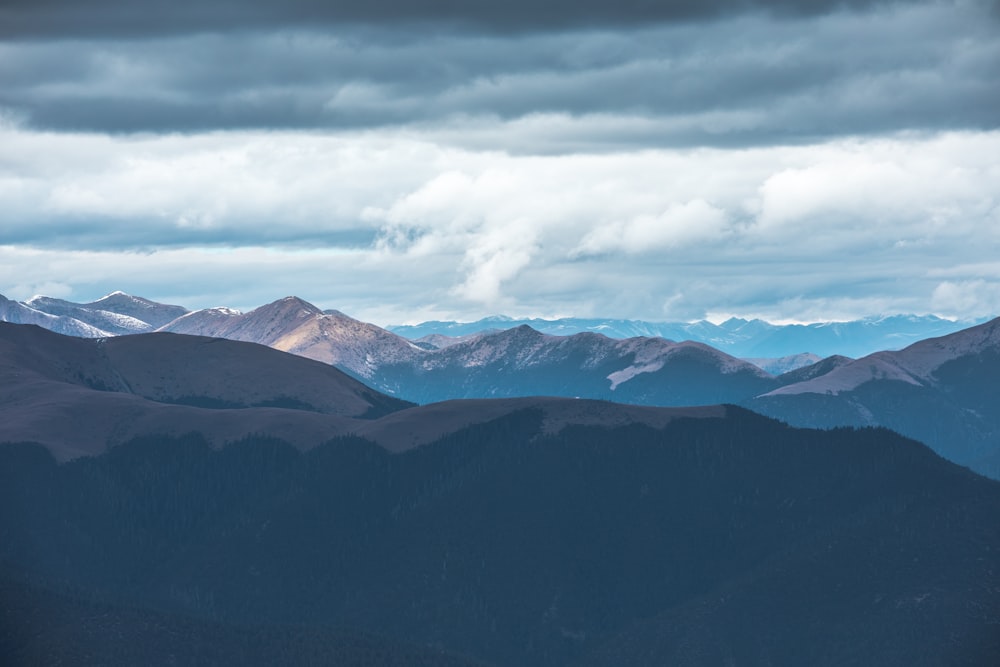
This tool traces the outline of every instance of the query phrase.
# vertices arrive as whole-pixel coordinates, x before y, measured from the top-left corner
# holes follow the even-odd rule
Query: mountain
[[[733,358],[702,344],[649,338],[615,340],[594,333],[563,336],[544,335],[526,326],[455,339],[436,338],[416,343],[371,324],[363,323],[336,311],[324,311],[296,297],[288,297],[245,314],[217,309],[192,312],[165,326],[163,331],[214,336],[255,342],[335,365],[383,392],[422,404],[458,398],[482,398],[544,395],[589,398],[652,405],[697,405],[739,400],[779,386],[771,376],[754,365]]]
[[[546,432],[544,411],[519,398],[519,407],[395,453],[359,437],[341,437],[305,451],[274,438],[249,437],[219,449],[195,433],[177,438],[143,436],[101,454],[58,464],[37,445],[0,445],[0,660],[6,665],[57,663],[144,664],[469,664],[480,661],[497,667],[606,667],[626,665],[993,666],[1000,651],[996,622],[1000,615],[1000,485],[943,460],[918,443],[881,429],[798,430],[732,406],[658,425],[590,423]],[[430,405],[389,414],[405,435],[408,413],[431,425]],[[445,406],[452,417],[492,401]]]
[[[158,303],[117,291],[90,303],[77,303],[44,296],[35,296],[21,305],[36,311],[56,317],[60,321],[79,323],[69,327],[47,326],[48,318],[38,318],[29,321],[23,318],[16,319],[0,316],[0,320],[18,323],[38,324],[60,333],[90,337],[101,337],[149,332],[187,313],[183,307]]]
[[[582,397],[645,405],[693,405],[732,402],[777,388],[777,380],[757,367],[699,343],[689,342],[678,343],[656,338],[612,339],[599,334],[545,335],[525,325],[516,328],[477,336],[397,362],[374,360],[367,378],[382,390],[423,404],[453,398],[478,398],[538,395]]]
[[[549,395],[663,406],[736,403],[804,427],[883,425],[925,442],[946,457],[988,475],[1000,478],[1000,406],[992,401],[996,347],[989,337],[976,336],[977,326],[942,338],[947,341],[968,340],[948,352],[922,353],[936,344],[921,341],[901,351],[882,351],[855,361],[837,354],[801,367],[815,355],[799,355],[781,360],[753,359],[776,373],[792,368],[778,376],[698,342],[651,338],[613,339],[594,332],[554,337],[524,326],[459,337],[433,337],[415,342],[334,311],[324,311],[300,299],[288,297],[246,313],[219,308],[186,313],[163,326],[161,330],[255,342],[331,364],[377,390],[408,401],[428,403],[454,399]],[[38,297],[32,303],[66,315],[52,314],[4,299],[0,306],[6,318],[65,327],[80,336],[106,334],[69,315],[86,306]],[[114,317],[133,318],[125,313],[160,312],[156,303],[117,293],[93,303],[122,311]],[[732,319],[716,327],[750,339],[774,328],[765,322]],[[783,328],[783,332],[816,330],[833,337],[849,336],[851,326]],[[345,425],[315,424],[312,438],[341,432]],[[876,330],[890,320],[923,321],[919,318],[888,318],[868,324]],[[111,328],[109,321],[96,319],[105,310],[89,310],[91,321]],[[92,443],[107,437],[106,427],[94,426]],[[128,399],[104,397],[103,401],[125,401],[117,410],[127,412]],[[224,427],[217,437],[234,432],[231,427]]]
[[[407,407],[408,403],[380,394],[330,366],[258,345],[210,338],[157,333],[94,340],[59,335],[39,327],[0,323],[0,441],[32,440],[51,447],[60,459],[94,453],[142,433],[183,433],[190,429],[204,432],[220,443],[254,433],[271,433],[312,445],[351,430],[356,418],[372,418]]]
[[[777,358],[748,358],[744,360],[755,365],[769,373],[776,376],[784,374],[804,367],[813,366],[822,359],[817,355],[809,353],[803,353]]]
[[[410,339],[415,343],[427,349],[440,349],[485,335],[497,333],[504,329],[488,329],[476,333],[458,336],[449,336],[441,334],[431,334],[415,339]]]
[[[55,315],[44,312],[18,302],[9,300],[0,295],[0,322],[6,322],[18,324],[34,324],[55,332],[68,335],[93,338],[108,335],[107,332],[73,318],[60,315]]]
[[[115,291],[93,302],[81,305],[86,308],[106,311],[133,318],[146,323],[154,328],[158,328],[190,311],[181,306],[158,303],[141,297],[130,295],[120,291]]]
[[[84,323],[93,327],[104,335],[123,335],[153,331],[156,327],[149,323],[131,316],[111,311],[44,296],[36,296],[26,301],[25,305],[42,312],[61,317],[69,318]]]
[[[731,318],[717,325],[709,321],[685,322],[652,322],[636,320],[567,318],[553,320],[537,319],[518,319],[496,316],[469,323],[433,321],[415,325],[400,325],[386,327],[391,331],[411,339],[421,339],[434,334],[450,337],[468,336],[492,329],[508,329],[526,325],[544,333],[562,336],[585,332],[600,333],[612,338],[657,337],[673,340],[689,340],[704,343],[737,357],[776,358],[809,352],[820,356],[841,355],[856,357],[887,349],[897,349],[921,339],[955,332],[973,323],[951,321],[932,316],[899,315],[871,317],[853,321],[805,324],[777,325],[756,319]]]
[[[393,451],[426,444],[476,423],[493,420],[531,405],[543,415],[544,433],[554,433],[570,425],[615,425],[637,423],[661,427],[674,418],[718,415],[718,408],[651,408],[563,398],[520,398],[497,401],[452,401],[419,408],[371,389],[332,366],[260,345],[223,339],[163,332],[96,340],[59,335],[39,327],[0,323],[0,442],[32,441],[45,445],[60,461],[98,453],[140,435],[179,435],[196,430],[218,446],[251,434],[270,434],[307,449],[338,435],[359,434]]]
[[[816,427],[880,425],[921,440],[945,457],[993,477],[1000,477],[1000,395],[997,391],[997,379],[1000,375],[1000,318],[947,336],[920,341],[900,351],[879,352],[854,361],[839,359],[824,361],[826,371],[811,375],[808,367],[782,377],[786,385],[743,403],[754,410],[797,425]]]
[[[763,360],[814,354],[820,356],[842,355],[857,357],[881,350],[895,350],[921,339],[955,332],[973,323],[951,321],[932,316],[897,315],[864,318],[860,320],[799,325],[775,325],[762,320],[733,318],[717,324],[708,321],[686,322],[652,322],[637,320],[589,318],[523,319],[495,316],[469,323],[433,321],[415,325],[389,326],[386,330],[418,342],[418,347],[445,347],[455,339],[459,340],[526,325],[548,335],[569,336],[579,333],[598,333],[617,339],[640,337],[701,342],[733,356]],[[164,304],[116,291],[93,302],[77,303],[37,295],[21,305],[35,312],[29,313],[10,304],[17,304],[0,296],[0,321],[38,324],[61,333],[91,337],[128,334],[158,329],[203,335],[221,336],[224,329],[233,327],[224,337],[271,345],[279,333],[254,331],[267,316],[279,317],[300,312],[309,317],[325,315],[357,322],[335,310],[323,311],[300,299],[289,297],[249,312],[244,331],[232,319],[245,317],[241,312],[226,308],[212,308],[191,313],[184,307]],[[44,313],[56,318],[46,318],[37,314]]]
[[[297,297],[287,297],[244,314],[234,310],[218,309],[193,312],[172,322],[160,330],[170,332],[211,336],[258,343],[337,366],[365,380],[373,379],[374,368],[380,364],[414,360],[427,350],[374,325],[361,322],[336,311],[323,312],[315,306]],[[372,386],[379,387],[377,380]]]

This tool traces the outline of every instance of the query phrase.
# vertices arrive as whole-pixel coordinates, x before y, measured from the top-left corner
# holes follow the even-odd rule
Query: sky
[[[88,302],[116,289],[191,308],[226,305],[247,310],[290,294],[380,325],[492,315],[620,317],[660,321],[743,316],[804,323],[904,312],[967,319],[1000,314],[1000,3],[996,0],[839,1],[675,0],[448,2],[441,0],[171,0],[6,0],[0,8],[0,295],[22,300],[38,294]]]

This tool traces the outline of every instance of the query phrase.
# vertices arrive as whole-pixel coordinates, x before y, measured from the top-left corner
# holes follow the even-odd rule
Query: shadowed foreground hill
[[[281,434],[299,444],[316,444],[351,430],[356,420],[372,419],[412,405],[379,393],[331,366],[255,344],[194,336],[154,333],[103,339],[84,339],[60,335],[38,327],[0,322],[0,441],[32,440],[48,446],[60,460],[98,452],[138,435],[198,430],[219,444],[252,433]]]
[[[435,649],[406,645],[389,639],[348,630],[306,624],[286,626],[237,625],[118,605],[61,594],[0,577],[0,654],[8,665],[280,665],[305,667],[477,667],[480,663]],[[39,627],[50,628],[39,635]]]
[[[57,597],[68,605],[103,604],[118,618],[135,612],[184,620],[191,632],[151,635],[166,654],[195,635],[220,664],[274,664],[225,649],[228,634],[210,628],[256,626],[280,636],[282,628],[309,625],[313,637],[334,630],[448,651],[500,666],[583,665],[995,665],[1000,649],[1000,485],[940,459],[924,446],[881,429],[801,431],[733,407],[723,416],[669,420],[662,428],[633,424],[611,428],[575,425],[545,435],[543,412],[529,408],[457,431],[397,454],[359,438],[342,438],[305,452],[276,440],[251,439],[213,450],[199,437],[140,440],[60,465],[43,449],[29,444],[0,447],[0,558],[6,580],[23,591],[2,630],[5,664],[32,664],[27,648],[40,642],[92,642],[101,633],[75,636],[38,608]],[[146,633],[143,624],[123,623],[128,632]]]

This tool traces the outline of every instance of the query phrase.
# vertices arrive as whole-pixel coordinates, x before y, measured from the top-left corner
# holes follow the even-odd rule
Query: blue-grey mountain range
[[[930,315],[892,315],[869,317],[853,321],[779,325],[756,319],[731,318],[718,324],[705,320],[693,322],[654,322],[638,320],[587,318],[542,319],[538,318],[518,319],[501,316],[488,317],[474,322],[430,321],[415,325],[387,326],[388,330],[410,339],[418,340],[433,336],[460,337],[526,325],[542,333],[564,336],[587,332],[599,333],[612,338],[659,337],[671,340],[690,340],[705,343],[731,355],[743,358],[777,358],[802,353],[811,353],[824,357],[837,354],[857,358],[877,351],[899,349],[924,338],[952,333],[983,321],[953,321]]]
[[[89,328],[121,316],[123,322],[160,319],[145,323],[147,329],[259,343],[336,366],[363,383],[403,400],[426,404],[456,399],[546,396],[597,399],[644,406],[693,406],[725,403],[738,404],[802,427],[886,426],[929,445],[941,455],[984,474],[1000,478],[1000,394],[995,379],[1000,376],[1000,342],[994,321],[918,342],[898,351],[886,350],[856,360],[837,354],[785,373],[773,374],[704,343],[649,337],[617,339],[589,331],[565,336],[545,334],[525,325],[454,338],[413,341],[335,311],[325,311],[292,296],[244,313],[224,308],[187,312],[161,325],[177,308],[115,293],[90,305],[36,298],[25,304],[7,301],[4,312],[44,326],[78,322]],[[952,326],[950,321],[899,317],[879,321]],[[749,329],[768,330],[769,324],[749,322]],[[787,331],[825,331],[821,326]],[[865,323],[841,331],[867,330]],[[72,328],[66,333],[88,335]]]

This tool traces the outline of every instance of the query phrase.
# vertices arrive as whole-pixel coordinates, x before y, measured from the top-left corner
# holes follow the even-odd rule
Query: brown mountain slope
[[[359,434],[394,452],[420,446],[473,424],[484,423],[529,408],[543,411],[542,431],[553,434],[568,424],[614,426],[640,422],[660,429],[676,417],[721,417],[724,408],[652,408],[595,401],[545,397],[492,400],[466,400],[414,407],[370,389],[328,365],[254,344],[195,336],[161,333],[92,340],[61,336],[38,327],[0,323],[0,442],[34,441],[49,447],[60,461],[97,453],[137,436],[156,434],[178,435],[197,430],[218,446],[253,433],[274,435],[306,449],[340,435]]]
[[[257,343],[348,369],[364,378],[371,377],[371,369],[387,363],[412,362],[425,351],[403,338],[373,325],[356,320],[337,311],[323,312],[315,306],[297,297],[287,297],[245,313],[219,308],[192,312],[162,327],[161,331],[209,336]]]
[[[352,430],[353,418],[370,418],[406,407],[406,403],[377,393],[331,366],[254,344],[173,334],[148,334],[108,339],[89,340],[59,335],[38,327],[0,323],[0,441],[35,441],[50,447],[61,460],[102,451],[105,447],[145,433],[181,433],[198,430],[219,444],[253,433],[271,433],[307,447]]]

